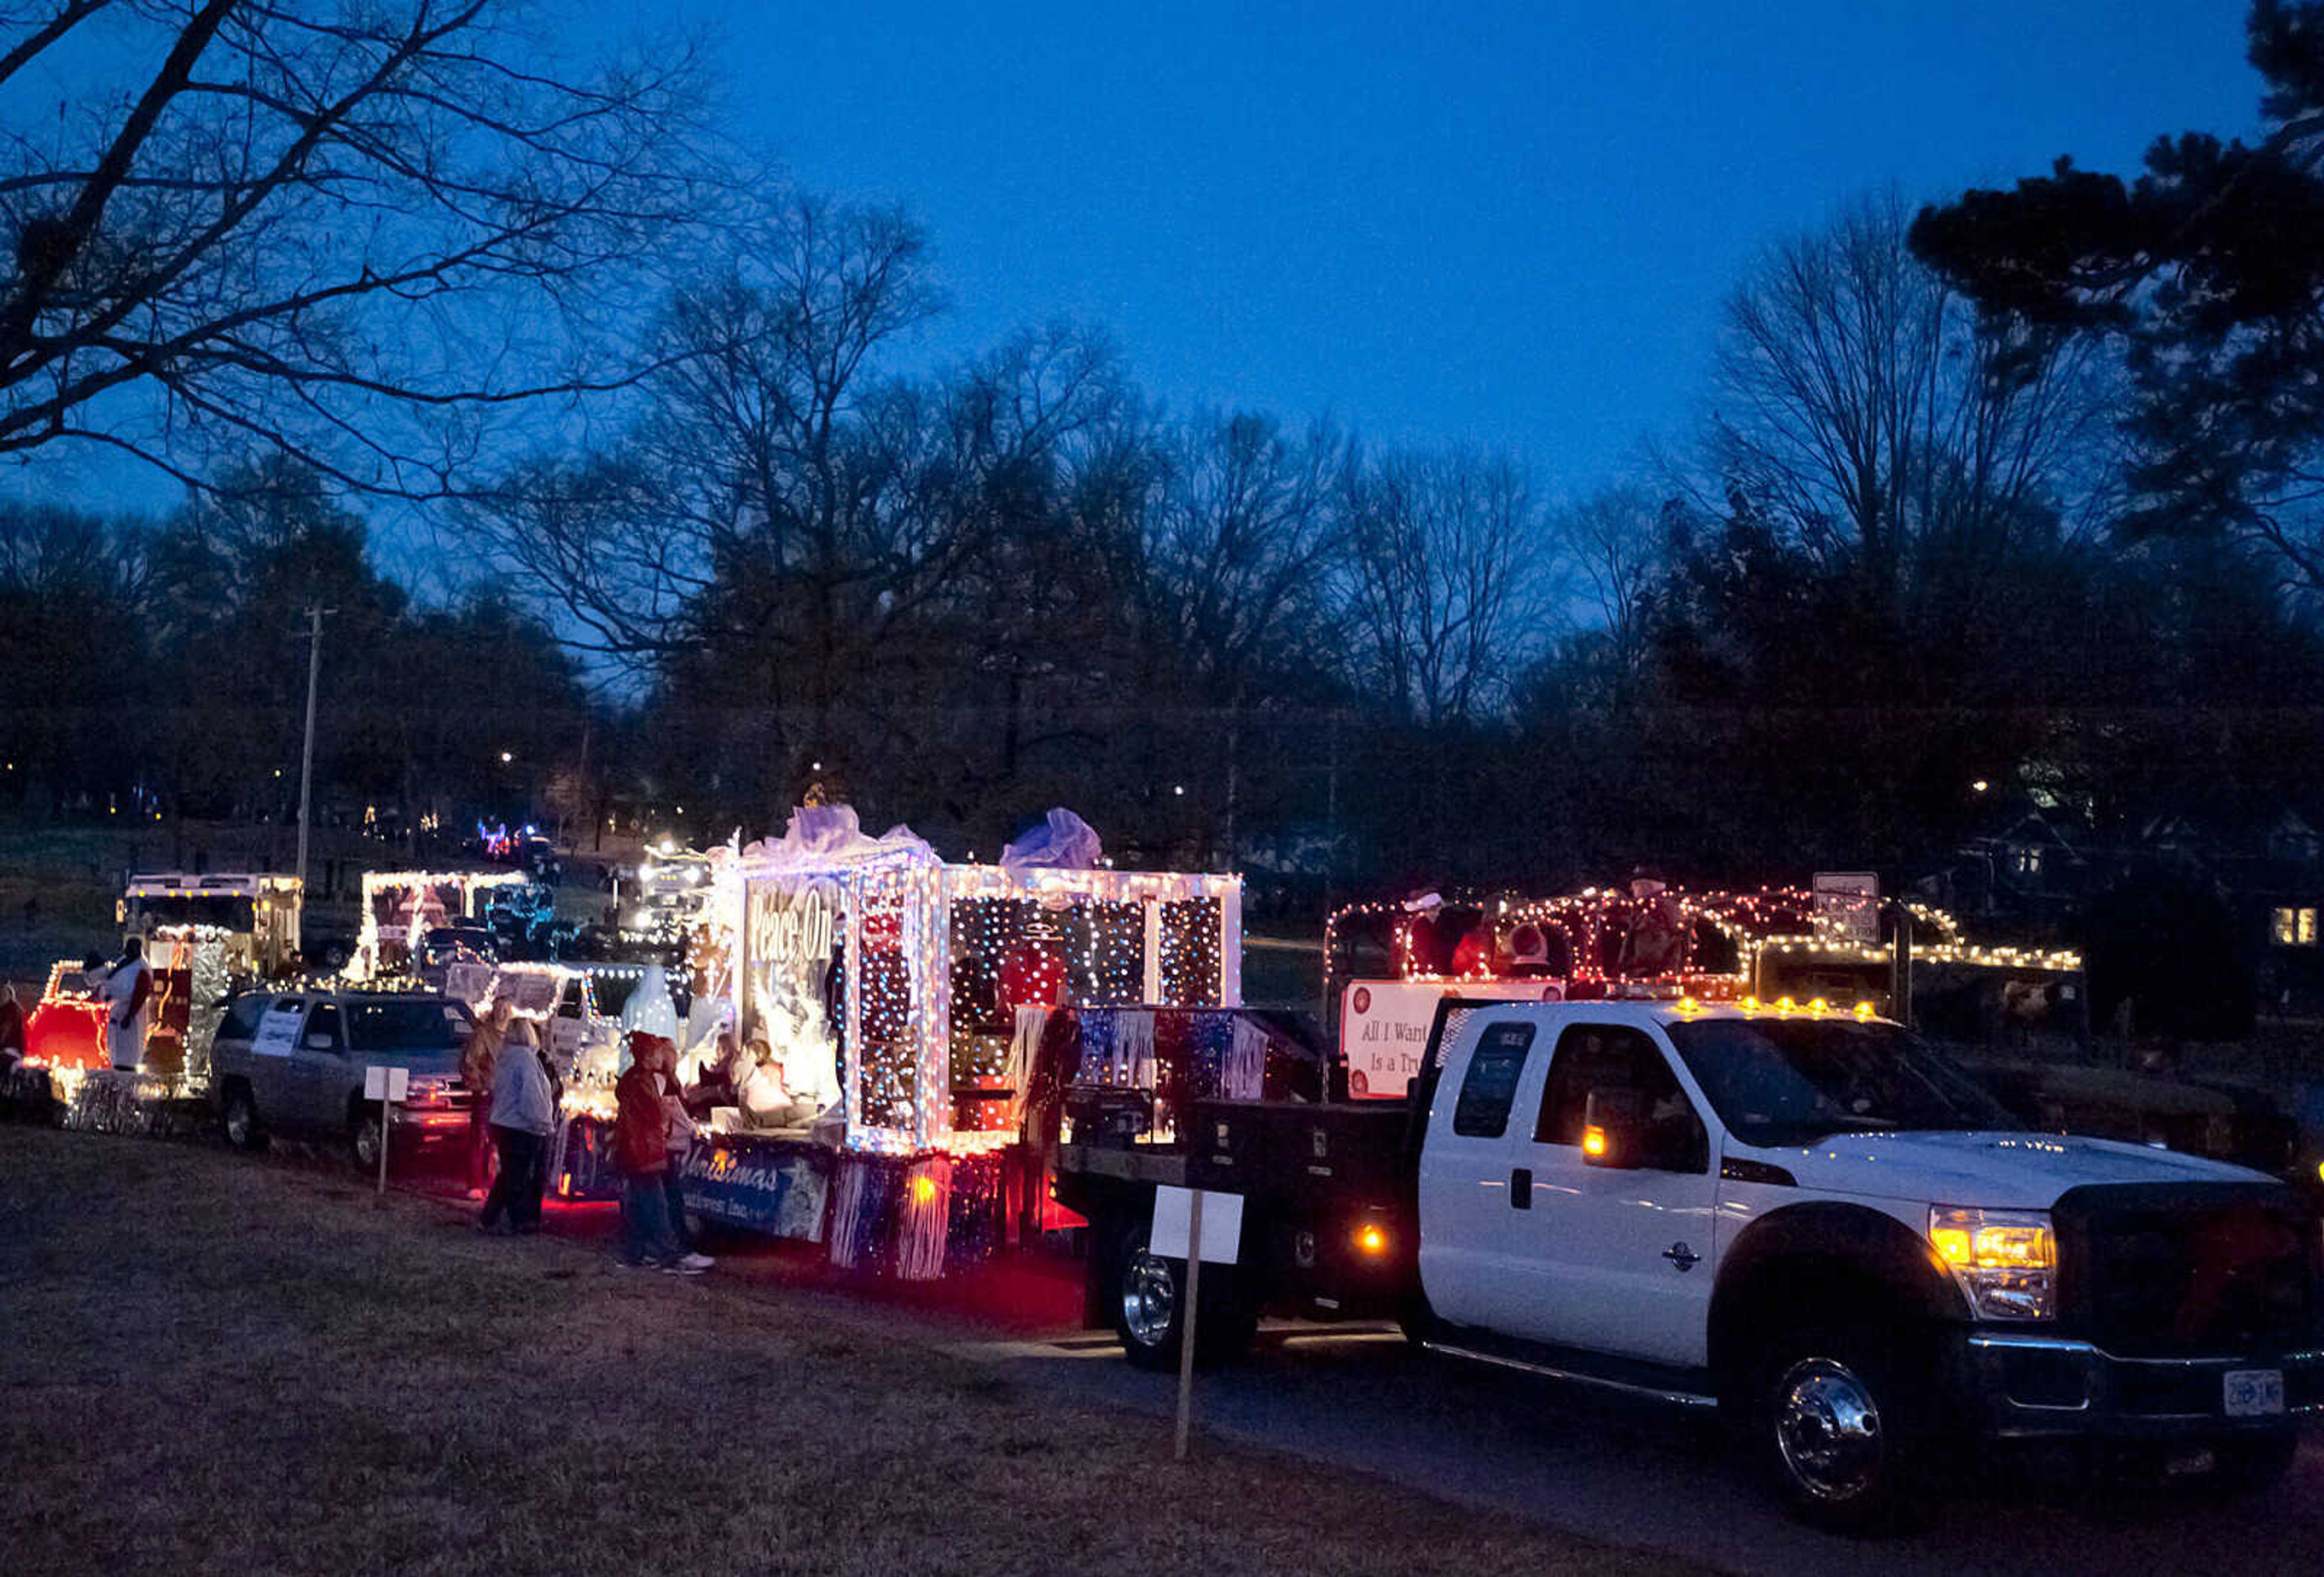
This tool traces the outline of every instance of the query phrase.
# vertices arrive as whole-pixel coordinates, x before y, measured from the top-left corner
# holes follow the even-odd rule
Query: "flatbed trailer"
[[[1056,1157],[1056,1197],[1090,1222],[1089,1310],[1093,1323],[1111,1323],[1127,1338],[1141,1321],[1176,1325],[1176,1311],[1141,1305],[1133,1268],[1147,1253],[1157,1190],[1165,1186],[1238,1194],[1242,1201],[1239,1250],[1233,1266],[1204,1264],[1198,1358],[1208,1362],[1243,1346],[1261,1314],[1275,1313],[1325,1321],[1403,1317],[1412,1307],[1416,1260],[1416,1196],[1407,1157],[1413,1139],[1411,1113],[1404,1101],[1356,1103],[1199,1099],[1192,1102],[1170,1144],[1097,1134],[1060,1145]],[[1175,1363],[1176,1332],[1158,1343],[1145,1331],[1123,1344],[1133,1362]]]

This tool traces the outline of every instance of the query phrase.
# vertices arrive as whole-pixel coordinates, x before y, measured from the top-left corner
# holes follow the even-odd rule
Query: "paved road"
[[[1198,1380],[1198,1420],[1204,1432],[1366,1471],[1496,1514],[1533,1518],[1606,1542],[1665,1549],[1733,1572],[1782,1574],[1824,1572],[2067,1574],[2199,1572],[2211,1577],[2246,1573],[2324,1573],[2324,1438],[2310,1442],[2289,1480],[2271,1497],[2224,1506],[2155,1492],[2103,1502],[2033,1490],[2020,1475],[1987,1472],[1986,1485],[1947,1504],[1932,1527],[1908,1537],[1868,1544],[1825,1536],[1787,1519],[1735,1462],[1716,1426],[1642,1404],[1601,1399],[1521,1376],[1413,1352],[1394,1333],[1318,1334],[1269,1340],[1248,1364]],[[954,1350],[992,1363],[1020,1383],[1164,1414],[1175,1405],[1175,1379],[1133,1371],[1094,1333],[1020,1341],[959,1342]]]

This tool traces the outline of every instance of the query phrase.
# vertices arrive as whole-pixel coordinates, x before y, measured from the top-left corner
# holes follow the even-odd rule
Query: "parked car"
[[[465,957],[490,964],[500,957],[497,940],[490,930],[480,925],[434,927],[425,934],[415,959],[416,973],[433,991],[444,989],[447,970],[454,963]]]
[[[2242,1489],[2275,1480],[2292,1464],[2300,1426],[2324,1418],[2324,1282],[2316,1209],[2280,1181],[2220,1162],[2130,1144],[2027,1130],[1924,1041],[1867,1012],[1665,1002],[1448,1003],[1441,1005],[1407,1104],[1194,1101],[1167,1144],[1120,1137],[1084,1101],[1060,1154],[1057,1198],[1092,1223],[1095,1305],[1110,1308],[1127,1356],[1146,1368],[1175,1366],[1184,1334],[1185,1262],[1153,1247],[1157,1185],[1238,1195],[1239,1253],[1201,1276],[1197,1357],[1230,1354],[1266,1310],[1326,1319],[1394,1315],[1431,1351],[1729,1414],[1781,1493],[1809,1521],[1860,1532],[1926,1508],[1929,1471],[2002,1441],[2039,1440],[2153,1453],[2162,1470]]]
[[[365,1097],[365,1072],[374,1066],[402,1066],[409,1074],[406,1101],[395,1108],[396,1137],[404,1143],[464,1135],[472,1099],[458,1077],[459,1054],[474,1021],[464,1004],[437,993],[352,990],[249,991],[233,1000],[218,1029],[212,1051],[211,1098],[232,1143],[245,1149],[261,1148],[272,1134],[345,1144],[355,1165],[366,1171],[377,1167],[383,1135],[379,1102]]]

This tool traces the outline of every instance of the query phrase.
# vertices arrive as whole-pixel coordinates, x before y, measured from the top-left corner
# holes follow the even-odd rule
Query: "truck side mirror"
[[[1592,1089],[1586,1097],[1582,1148],[1585,1165],[1615,1169],[1636,1169],[1646,1163],[1648,1134],[1648,1110],[1644,1093],[1632,1089]]]

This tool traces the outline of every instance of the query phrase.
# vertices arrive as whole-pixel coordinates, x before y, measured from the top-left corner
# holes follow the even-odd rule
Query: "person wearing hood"
[[[672,1073],[675,1047],[668,1038],[637,1030],[631,1035],[632,1064],[616,1083],[615,1159],[623,1178],[622,1260],[634,1268],[659,1269],[680,1275],[699,1275],[714,1263],[709,1257],[688,1251],[675,1233],[669,1213],[669,1189],[670,1123],[664,1081]]]
[[[525,1235],[540,1231],[546,1148],[556,1123],[556,1097],[548,1069],[539,1053],[538,1031],[530,1020],[513,1020],[493,1067],[489,1120],[500,1166],[483,1208],[478,1227],[488,1233],[499,1231],[504,1218],[510,1230]]]

